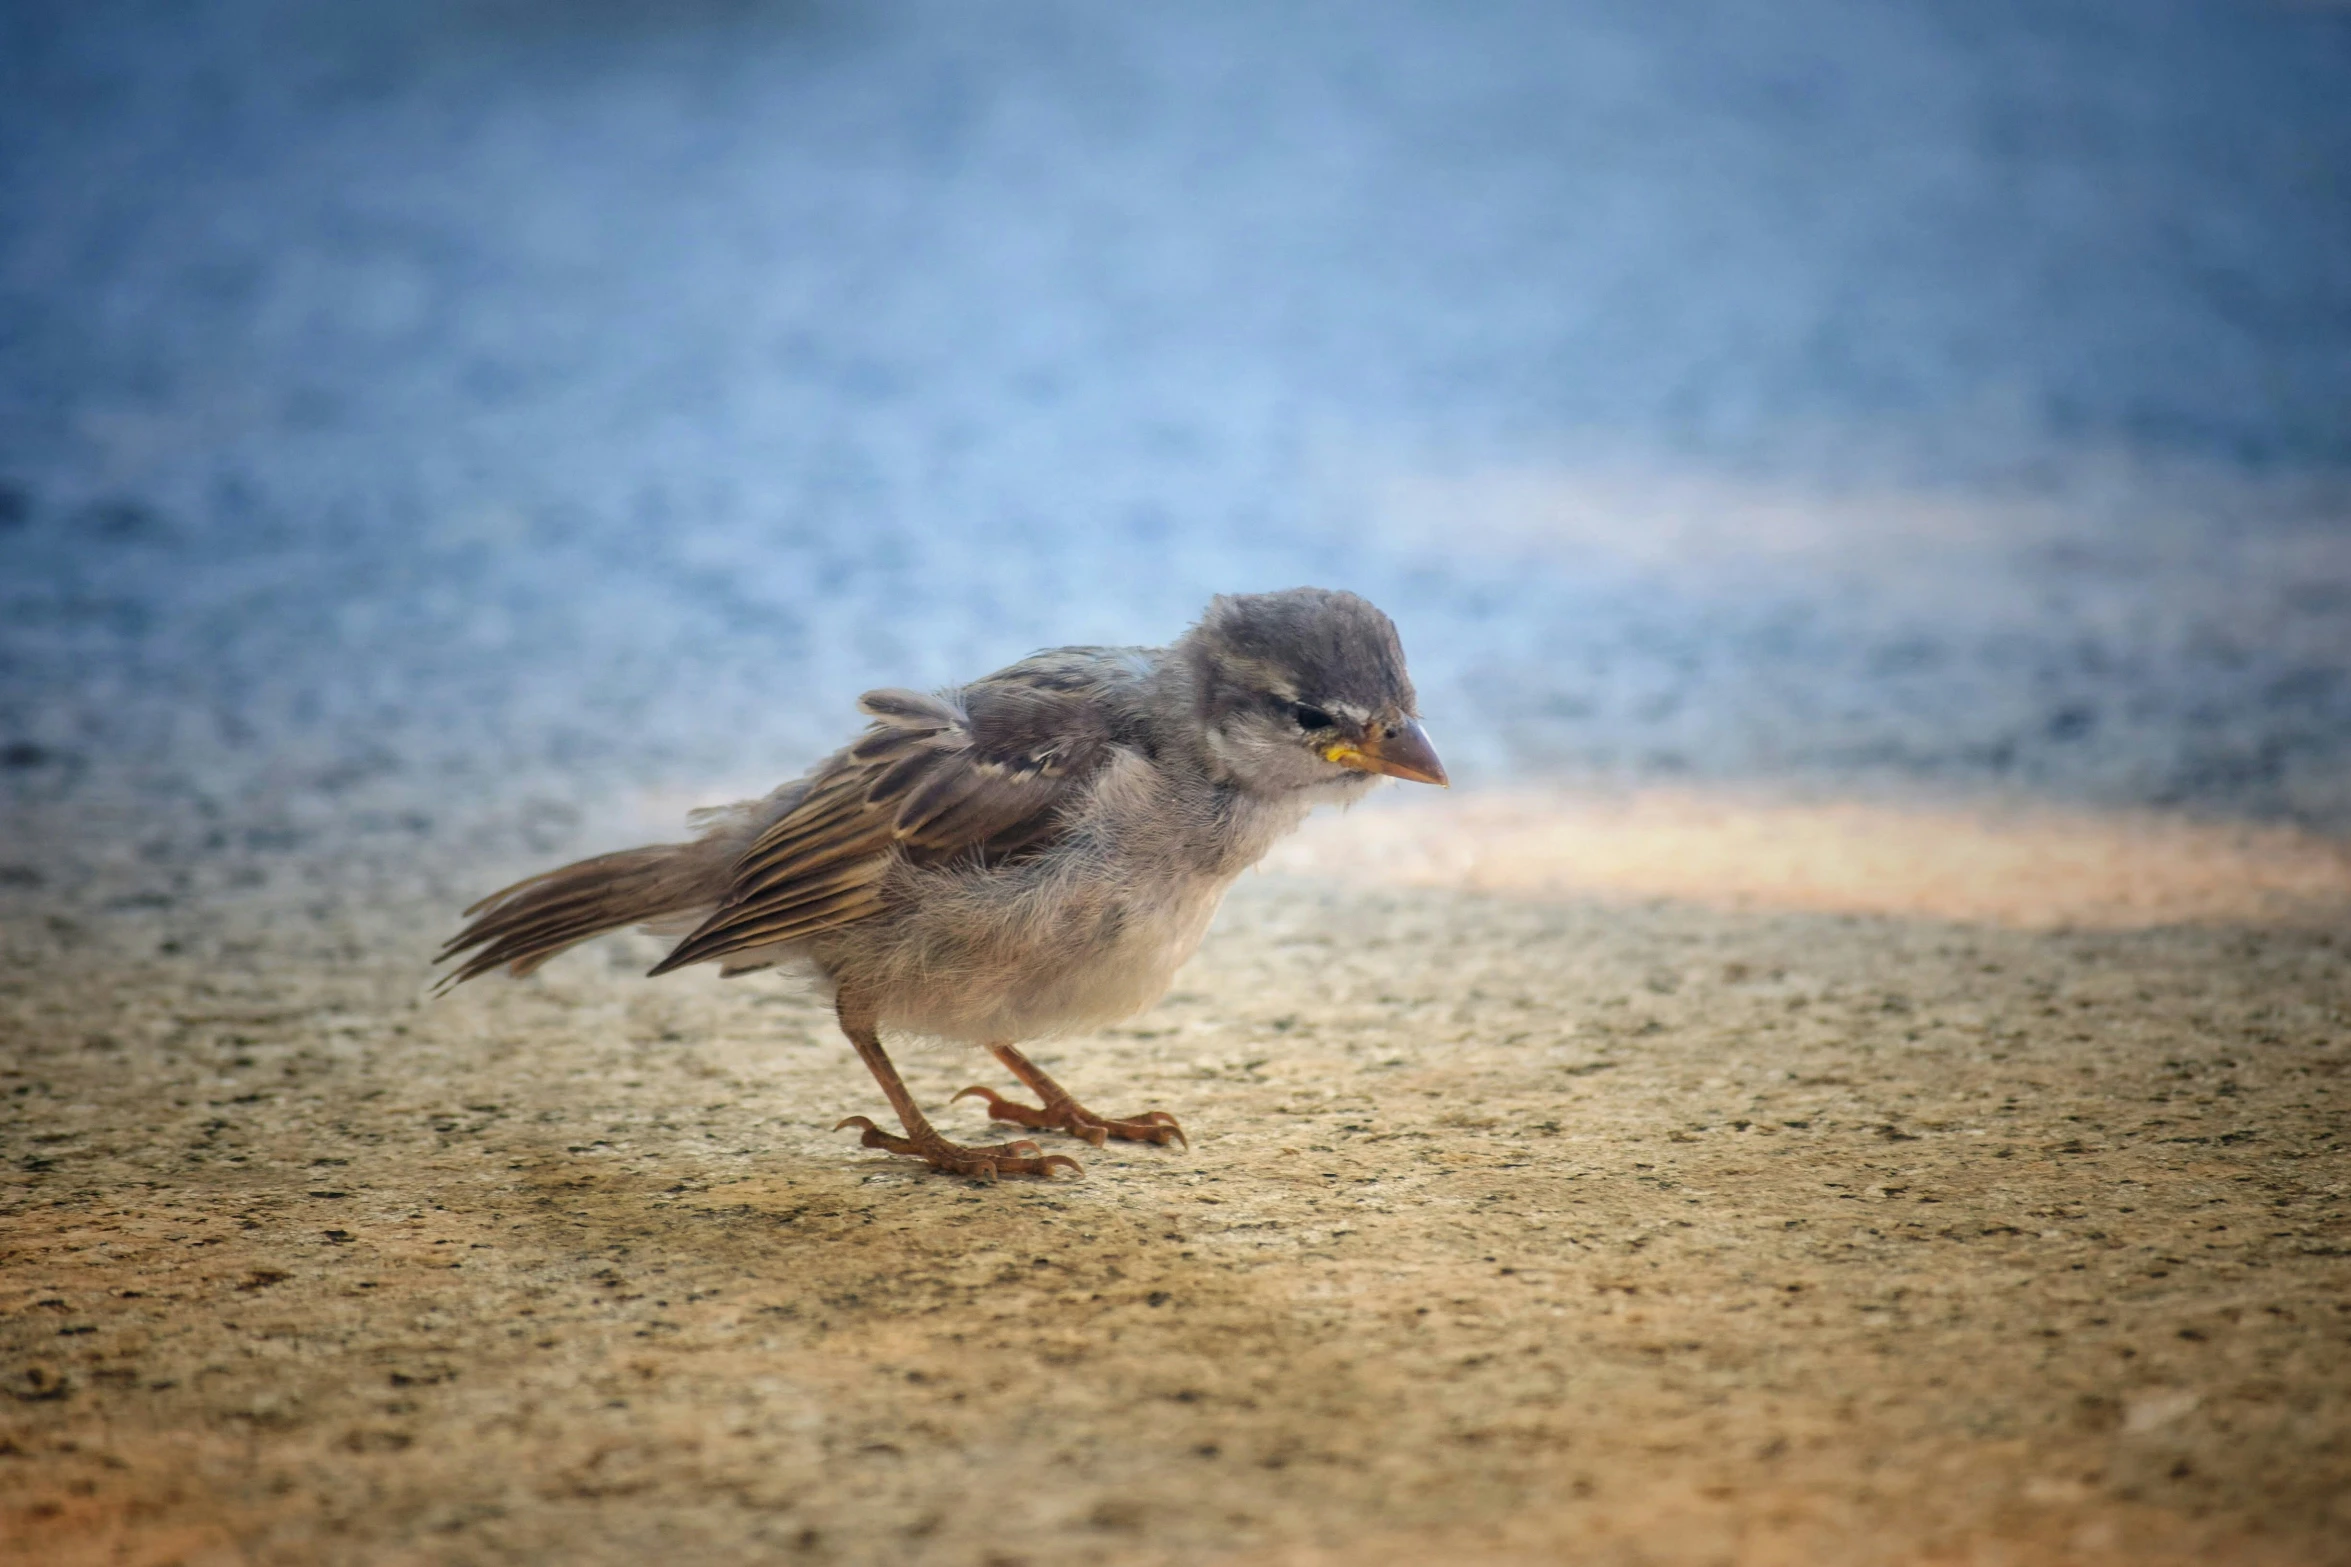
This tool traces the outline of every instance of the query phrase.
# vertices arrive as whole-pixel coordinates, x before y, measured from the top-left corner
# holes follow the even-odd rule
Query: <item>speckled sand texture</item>
[[[2322,926],[2211,924],[2084,933],[1614,898],[1397,892],[1271,876],[1246,884],[1177,995],[1134,1027],[1039,1052],[1099,1106],[1177,1110],[1194,1150],[1089,1153],[1085,1179],[978,1187],[863,1154],[829,1126],[878,1098],[820,1010],[773,980],[637,979],[655,945],[619,938],[524,982],[420,1001],[420,955],[446,921],[413,891],[357,903],[327,886],[271,923],[229,919],[154,953],[152,910],[62,922],[9,951],[1,1356],[8,1559],[42,1563],[743,1562],[2322,1562],[2351,1560],[2351,1247],[2342,1097],[2351,1048],[2351,961]],[[910,1053],[910,1080],[929,1103],[990,1073],[959,1055]]]

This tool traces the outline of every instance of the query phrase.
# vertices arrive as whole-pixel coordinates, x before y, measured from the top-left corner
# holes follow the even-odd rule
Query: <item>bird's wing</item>
[[[1100,679],[1066,656],[1059,662],[1037,658],[941,697],[894,689],[869,692],[859,704],[874,721],[862,738],[820,768],[800,802],[762,834],[735,864],[728,896],[652,973],[816,935],[883,911],[882,880],[900,858],[928,864],[967,854],[996,859],[1050,834],[1063,808],[1099,770],[1119,736],[1118,715]]]

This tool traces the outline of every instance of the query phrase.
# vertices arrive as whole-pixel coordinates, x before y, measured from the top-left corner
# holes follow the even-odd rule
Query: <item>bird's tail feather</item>
[[[724,894],[730,845],[707,836],[697,842],[649,846],[602,855],[533,876],[493,894],[466,910],[467,923],[444,947],[435,962],[464,958],[435,988],[442,991],[503,966],[514,976],[526,975],[557,954],[596,935],[635,924],[672,920],[711,909]]]

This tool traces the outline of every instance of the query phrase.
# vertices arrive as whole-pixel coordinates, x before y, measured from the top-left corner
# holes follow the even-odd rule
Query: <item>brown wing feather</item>
[[[1119,738],[1115,711],[1103,698],[1102,677],[1072,678],[1100,658],[1089,649],[1031,659],[944,698],[901,691],[869,692],[860,704],[875,721],[868,732],[819,771],[799,805],[769,827],[736,862],[727,898],[652,973],[807,937],[883,912],[882,881],[901,858],[930,863],[968,853],[1001,853],[1042,836]]]

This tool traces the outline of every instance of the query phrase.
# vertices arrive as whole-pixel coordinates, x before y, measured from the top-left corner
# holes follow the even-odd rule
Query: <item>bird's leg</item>
[[[874,1009],[844,992],[836,1007],[840,1026],[881,1086],[908,1134],[901,1138],[882,1132],[870,1118],[852,1115],[834,1128],[861,1127],[863,1146],[922,1159],[935,1169],[992,1180],[1003,1174],[1049,1175],[1057,1165],[1082,1175],[1080,1164],[1064,1155],[1042,1155],[1035,1142],[1024,1140],[1004,1144],[966,1147],[945,1139],[929,1124],[881,1046]]]
[[[1126,1120],[1102,1116],[1077,1103],[1071,1095],[1010,1043],[989,1044],[989,1052],[1042,1100],[1041,1109],[1005,1099],[986,1087],[972,1086],[955,1097],[979,1096],[987,1101],[989,1118],[1035,1128],[1065,1130],[1100,1148],[1111,1137],[1165,1145],[1181,1141],[1188,1149],[1188,1141],[1175,1119],[1166,1112],[1154,1110]]]

